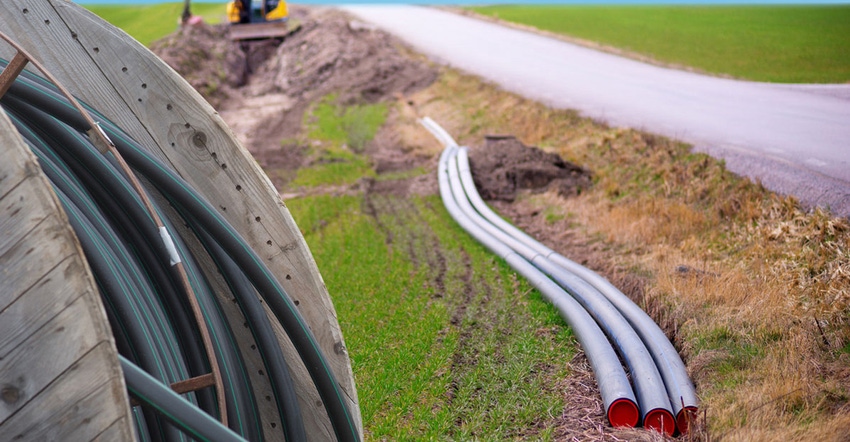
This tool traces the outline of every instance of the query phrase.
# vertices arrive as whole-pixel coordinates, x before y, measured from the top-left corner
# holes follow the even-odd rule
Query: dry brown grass
[[[646,286],[641,289],[647,300],[664,307],[665,323],[676,324],[670,332],[687,363],[707,414],[707,438],[730,440],[847,440],[850,424],[850,223],[820,210],[806,211],[793,199],[774,195],[759,185],[726,172],[722,162],[694,152],[681,143],[637,131],[607,127],[567,111],[550,109],[452,71],[446,71],[438,83],[410,98],[419,114],[432,116],[462,143],[479,144],[485,134],[513,134],[525,143],[556,152],[594,172],[594,188],[568,200],[550,194],[527,197],[523,203],[561,212],[563,227],[601,243],[613,267],[640,275]]]

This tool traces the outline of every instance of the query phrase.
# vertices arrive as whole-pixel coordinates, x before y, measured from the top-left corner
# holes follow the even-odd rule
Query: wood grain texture
[[[9,266],[4,258],[1,265],[5,269],[14,269],[10,273],[19,278],[3,278],[3,282],[13,284],[9,289],[22,294],[0,313],[0,358],[4,358],[24,341],[33,333],[66,308],[89,288],[83,281],[72,276],[85,273],[77,260],[69,258],[45,272],[42,268],[50,266],[50,261],[39,259],[27,259],[15,260],[19,253],[11,253],[1,258],[11,257]],[[44,262],[48,265],[30,265],[23,269],[24,264],[32,261]],[[39,275],[43,276],[30,285],[30,281]],[[32,234],[39,235],[41,229],[35,229]],[[26,290],[19,290],[20,285],[27,286]],[[50,294],[50,296],[41,296],[37,294]]]
[[[300,232],[276,190],[249,153],[242,147],[215,111],[178,75],[148,50],[117,29],[71,2],[60,0],[3,0],[0,4],[0,27],[30,51],[77,96],[92,105],[120,126],[155,155],[173,166],[181,176],[207,197],[260,255],[293,299],[298,301],[298,308],[313,332],[348,400],[359,428],[362,433],[357,396],[348,356],[332,303],[310,252]],[[298,375],[296,387],[305,410],[315,408],[318,400],[309,377],[300,376],[305,372],[294,363],[293,369]],[[323,413],[311,413],[318,421],[308,424],[308,430],[323,436],[329,426]],[[297,356],[282,338],[288,360],[296,360]],[[12,55],[0,49],[0,55],[7,58]]]
[[[89,440],[109,429],[125,439],[133,438],[126,391],[110,329],[92,276],[76,239],[46,177],[42,174],[35,158],[23,142],[5,113],[0,112],[0,153],[5,161],[0,162],[0,296],[0,439],[39,440]]]
[[[131,425],[121,413],[122,407],[103,407],[104,398],[110,398],[119,403],[126,396],[121,375],[103,364],[103,360],[112,350],[107,342],[103,342],[73,364],[36,396],[32,400],[28,405],[5,422],[3,426],[3,437],[12,440],[54,441],[63,440],[92,440],[103,436],[105,431],[109,430],[109,440],[118,441],[133,440]]]
[[[122,417],[114,422],[99,434],[90,440],[94,442],[111,442],[120,441],[139,440],[135,433],[131,417]],[[126,431],[129,427],[131,431]]]
[[[4,396],[0,404],[0,423],[26,405],[46,386],[99,343],[103,330],[98,328],[88,316],[85,301],[79,298],[60,313],[29,336],[0,361],[0,369],[4,382],[4,391],[15,391]]]

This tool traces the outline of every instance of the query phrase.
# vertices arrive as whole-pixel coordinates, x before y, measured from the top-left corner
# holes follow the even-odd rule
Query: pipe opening
[[[654,409],[647,413],[644,419],[644,427],[648,429],[654,430],[672,437],[676,429],[676,421],[672,413],[663,409]]]
[[[640,414],[637,405],[629,399],[622,398],[615,401],[609,406],[607,415],[610,423],[614,427],[633,427],[637,426],[640,420]]]
[[[678,431],[682,434],[687,434],[689,430],[690,423],[695,422],[697,418],[698,408],[694,406],[688,406],[680,410],[676,417],[677,427]]]

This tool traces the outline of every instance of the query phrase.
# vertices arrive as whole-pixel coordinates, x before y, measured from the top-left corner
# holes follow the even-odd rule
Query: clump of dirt
[[[556,154],[546,152],[534,146],[527,146],[512,136],[486,136],[484,145],[469,151],[470,167],[476,185],[482,198],[489,200],[501,200],[511,202],[515,199],[519,190],[545,191],[554,189],[562,196],[576,195],[591,185],[591,173],[585,169],[564,160]]]
[[[311,100],[335,92],[345,101],[364,101],[372,102],[389,97],[398,92],[406,94],[431,84],[436,79],[437,70],[403,53],[399,42],[388,34],[369,25],[357,22],[344,13],[335,9],[313,8],[309,9],[292,9],[303,13],[301,30],[288,39],[257,71],[250,80],[251,94],[280,93],[293,97]]]
[[[356,21],[342,11],[328,8],[290,6],[291,18],[299,26],[287,38],[245,42],[234,42],[229,39],[227,24],[215,25],[201,24],[182,27],[176,32],[152,44],[151,49],[210,101],[220,105],[231,96],[229,89],[247,87],[236,95],[258,96],[270,94],[283,94],[294,99],[312,100],[334,92],[347,101],[365,100],[371,102],[387,98],[397,93],[406,94],[430,85],[437,78],[437,70],[406,51],[396,38],[370,25]]]

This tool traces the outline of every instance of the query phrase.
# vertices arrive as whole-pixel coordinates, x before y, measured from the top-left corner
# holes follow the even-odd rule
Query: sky
[[[299,4],[422,4],[445,5],[450,4],[461,5],[502,4],[506,3],[511,4],[850,4],[850,0],[716,0],[488,0],[376,0],[301,0],[290,3]],[[183,0],[73,0],[78,3],[85,4],[145,4],[168,3],[181,3]],[[217,3],[224,4],[227,0],[192,0],[192,3]]]

